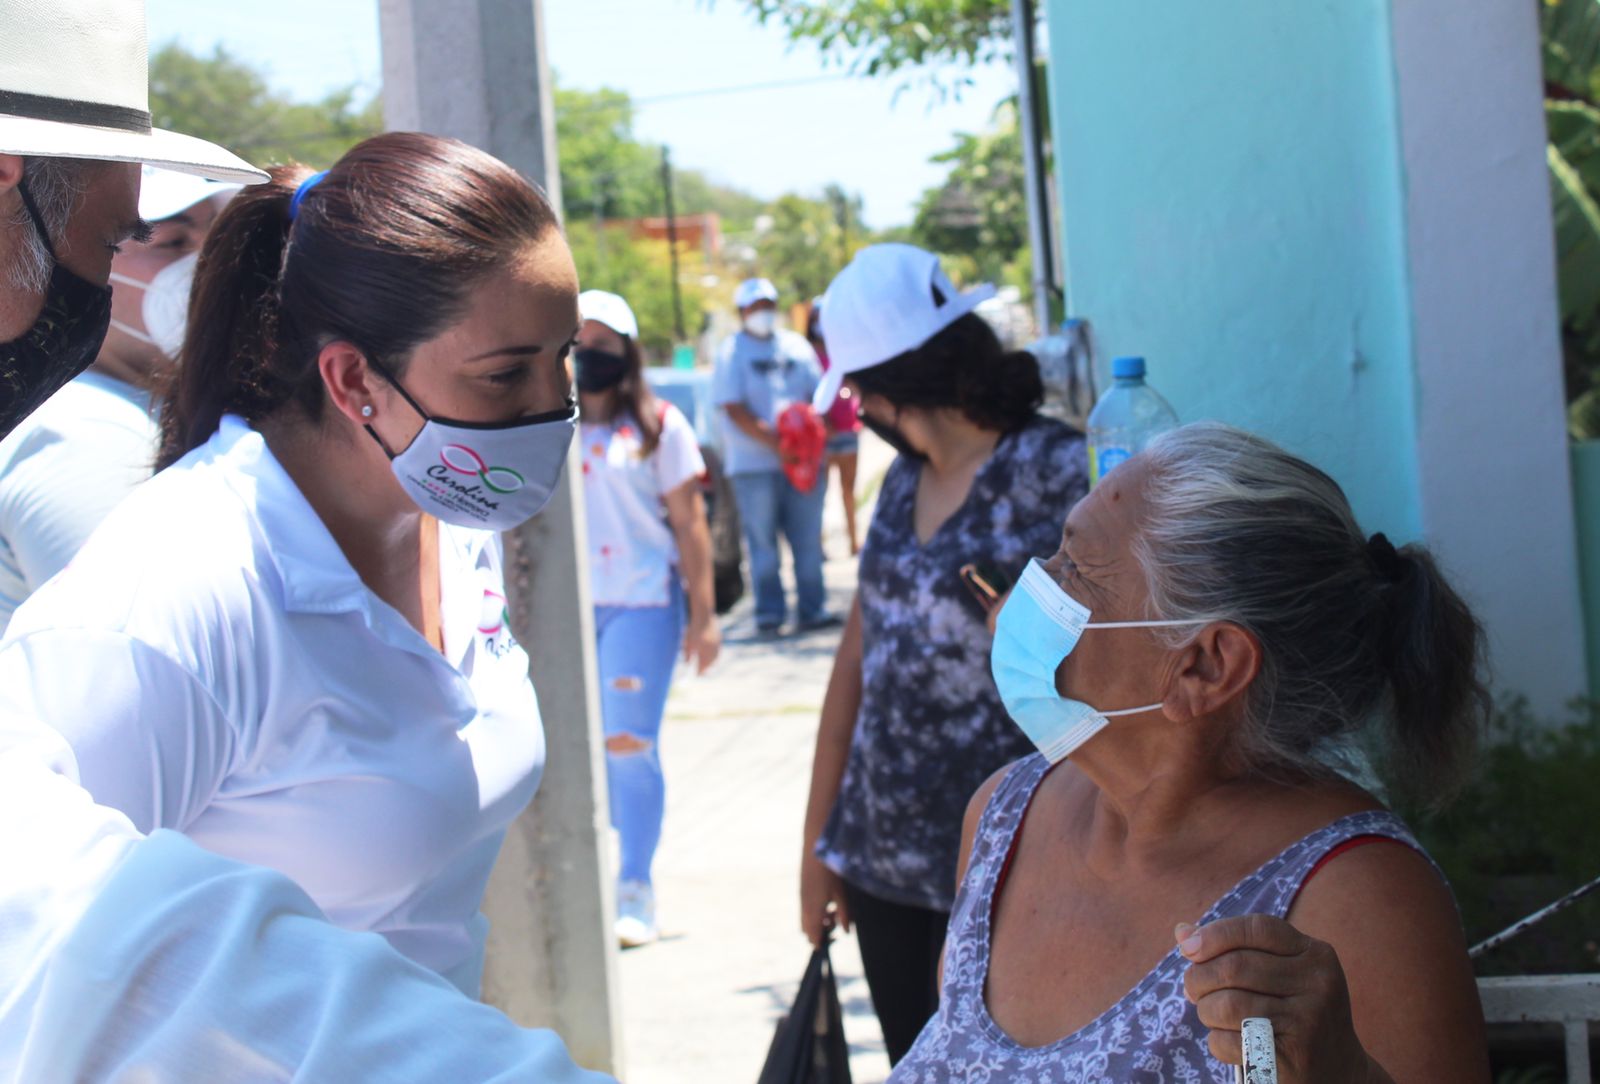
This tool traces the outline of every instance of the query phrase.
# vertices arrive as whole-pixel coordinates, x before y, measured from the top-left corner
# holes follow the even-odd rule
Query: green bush
[[[1425,846],[1444,869],[1456,891],[1469,941],[1474,944],[1600,874],[1600,703],[1575,703],[1568,722],[1548,726],[1534,719],[1524,701],[1508,701],[1495,713],[1476,773],[1458,798],[1441,812],[1403,811]],[[1477,960],[1481,975],[1600,971],[1600,896],[1592,895]]]

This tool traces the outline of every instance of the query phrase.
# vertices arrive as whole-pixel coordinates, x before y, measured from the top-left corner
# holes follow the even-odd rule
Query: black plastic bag
[[[841,1009],[833,970],[826,942],[813,953],[791,1009],[779,1022],[757,1084],[851,1084],[848,1047],[843,1030]]]

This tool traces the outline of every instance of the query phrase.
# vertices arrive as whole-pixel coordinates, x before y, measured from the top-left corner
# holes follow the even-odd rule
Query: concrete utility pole
[[[1050,221],[1049,180],[1043,159],[1044,134],[1036,98],[1034,8],[1033,0],[1013,0],[1011,5],[1018,90],[1020,139],[1023,151],[1025,189],[1032,260],[1032,285],[1037,334],[1043,336],[1051,333],[1051,296],[1055,288]]]
[[[523,1025],[554,1027],[583,1066],[623,1075],[611,877],[602,853],[607,804],[586,554],[586,531],[579,494],[578,455],[568,458],[566,479],[540,517],[506,537],[512,625],[528,652],[548,742],[547,769],[536,800],[511,828],[490,883],[485,908],[491,924],[484,982],[484,997]],[[540,0],[380,0],[385,116],[388,128],[447,134],[487,150],[543,186],[559,212],[561,201],[550,78]]]

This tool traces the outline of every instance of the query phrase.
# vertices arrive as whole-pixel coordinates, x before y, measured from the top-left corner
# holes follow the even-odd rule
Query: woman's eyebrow
[[[542,353],[543,347],[539,345],[518,345],[502,347],[467,358],[468,362],[473,362],[504,355],[521,355]]]

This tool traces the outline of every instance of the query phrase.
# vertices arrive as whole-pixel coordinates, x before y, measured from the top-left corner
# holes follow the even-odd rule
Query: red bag
[[[782,411],[777,420],[780,455],[784,471],[790,482],[801,492],[809,492],[815,487],[821,474],[827,439],[826,429],[821,418],[809,403],[795,402]]]

